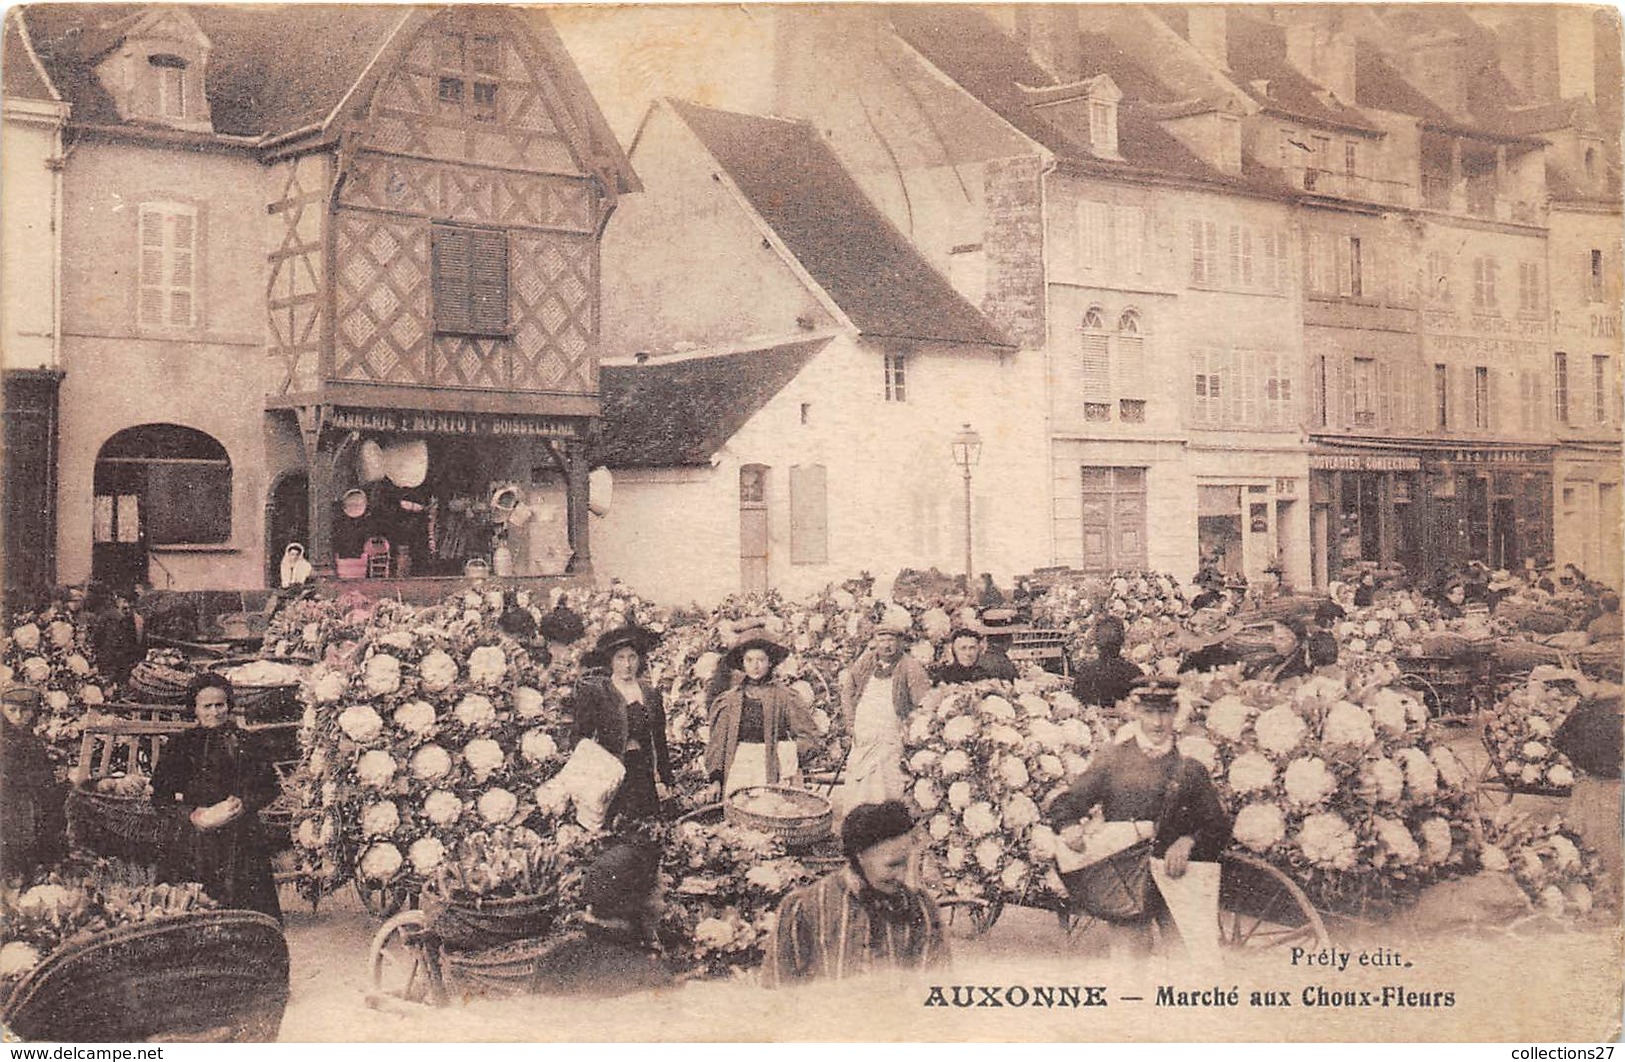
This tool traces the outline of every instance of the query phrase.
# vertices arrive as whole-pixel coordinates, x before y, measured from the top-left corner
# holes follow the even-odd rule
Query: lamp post
[[[972,554],[972,527],[971,488],[972,470],[978,463],[981,455],[982,439],[967,422],[953,438],[951,445],[954,461],[963,471],[965,503],[965,568],[967,593],[972,589],[974,577]]]

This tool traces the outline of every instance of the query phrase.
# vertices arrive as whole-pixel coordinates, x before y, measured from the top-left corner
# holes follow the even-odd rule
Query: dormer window
[[[156,54],[149,57],[149,65],[153,68],[157,89],[158,113],[165,118],[183,120],[188,117],[186,94],[186,61],[178,56],[163,54]]]
[[[1117,129],[1116,102],[1102,99],[1091,99],[1089,107],[1091,147],[1099,154],[1117,154]]]
[[[184,6],[150,7],[122,25],[119,41],[96,62],[94,75],[113,104],[121,121],[154,124],[185,132],[212,133],[211,108],[205,90],[208,80],[208,63],[212,45]]]
[[[1219,167],[1227,172],[1235,173],[1241,171],[1241,122],[1235,115],[1220,115],[1219,130]]]

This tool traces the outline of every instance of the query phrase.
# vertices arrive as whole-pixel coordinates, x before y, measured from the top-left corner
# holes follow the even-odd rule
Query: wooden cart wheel
[[[1301,888],[1279,869],[1261,859],[1242,852],[1225,852],[1221,858],[1219,916],[1221,944],[1229,948],[1261,949],[1300,946],[1310,949],[1329,947],[1331,942],[1323,920]]]
[[[369,881],[357,876],[354,880],[355,890],[365,910],[374,917],[380,919],[387,919],[401,911],[409,897],[409,889],[405,886],[393,883],[381,883]]]
[[[436,966],[429,949],[433,946],[424,939],[423,935],[427,920],[423,910],[409,910],[390,917],[373,937],[369,952],[369,967],[372,986],[375,992],[391,995],[412,1002],[438,1002],[439,988]]]

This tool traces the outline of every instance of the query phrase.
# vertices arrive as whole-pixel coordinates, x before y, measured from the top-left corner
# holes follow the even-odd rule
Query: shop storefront
[[[588,477],[585,444],[588,421],[584,417],[464,412],[389,410],[336,407],[325,412],[318,434],[318,455],[303,498],[295,491],[274,493],[268,525],[292,541],[306,533],[310,557],[319,575],[343,580],[417,580],[489,574],[505,578],[552,577],[591,571],[586,535]],[[293,508],[304,505],[311,520],[275,510],[277,497]],[[274,531],[268,546],[278,553],[287,546]]]
[[[1198,567],[1215,569],[1231,581],[1245,580],[1249,586],[1268,587],[1291,581],[1294,567],[1294,547],[1298,538],[1296,519],[1301,479],[1295,476],[1219,480],[1199,479],[1197,485],[1197,505]]]
[[[1314,547],[1315,585],[1353,578],[1361,569],[1403,571],[1415,576],[1459,568],[1476,559],[1496,568],[1521,568],[1526,559],[1547,560],[1553,555],[1552,475],[1551,452],[1543,448],[1509,446],[1492,448],[1426,447],[1404,452],[1362,452],[1345,446],[1311,454],[1311,535]]]
[[[1429,506],[1427,554],[1432,567],[1455,568],[1478,559],[1495,568],[1519,568],[1528,560],[1544,560],[1553,557],[1551,450],[1543,448],[1500,447],[1496,448],[1457,448],[1438,451],[1425,462]]]
[[[1573,444],[1559,449],[1554,458],[1555,503],[1554,558],[1558,565],[1573,563],[1593,579],[1620,588],[1625,549],[1622,539],[1622,520],[1621,466],[1618,449],[1600,445]]]
[[[1311,533],[1313,548],[1315,585],[1322,587],[1332,580],[1350,581],[1363,568],[1420,570],[1425,538],[1419,500],[1422,492],[1420,456],[1410,454],[1337,451],[1312,453],[1310,457]]]

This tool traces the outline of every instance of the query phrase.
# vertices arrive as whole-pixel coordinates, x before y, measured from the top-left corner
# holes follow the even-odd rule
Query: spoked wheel
[[[387,920],[374,936],[370,947],[369,964],[372,986],[375,992],[418,1003],[438,1003],[439,985],[428,943],[423,938],[427,916],[420,910],[410,910],[395,915]]]
[[[1219,909],[1220,937],[1223,947],[1242,949],[1264,949],[1297,946],[1312,949],[1330,946],[1330,937],[1320,916],[1301,888],[1276,867],[1247,853],[1229,852],[1222,856]]]
[[[374,917],[380,919],[388,919],[401,911],[409,898],[410,892],[404,885],[367,881],[357,876],[354,880],[354,887],[365,910]]]

